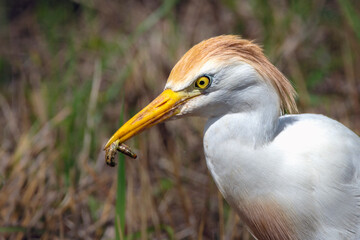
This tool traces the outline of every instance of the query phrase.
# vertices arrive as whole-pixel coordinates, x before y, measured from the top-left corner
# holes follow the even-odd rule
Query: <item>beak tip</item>
[[[106,144],[103,149],[105,152],[107,148],[108,149],[112,142],[111,139],[106,143]]]

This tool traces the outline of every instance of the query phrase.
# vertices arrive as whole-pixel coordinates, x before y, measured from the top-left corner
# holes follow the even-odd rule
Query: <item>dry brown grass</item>
[[[322,113],[334,118],[360,133],[360,41],[351,19],[358,20],[336,1],[296,1],[292,4],[279,0],[246,2],[228,1],[181,1],[167,11],[161,9],[161,1],[88,1],[78,0],[37,4],[30,1],[1,3],[8,20],[0,20],[0,132],[0,239],[114,239],[114,210],[116,191],[116,169],[105,166],[102,148],[107,139],[117,128],[122,103],[126,120],[161,92],[171,68],[187,49],[202,39],[221,34],[238,34],[262,44],[273,63],[294,82],[299,94],[298,103],[302,112]],[[136,239],[169,239],[171,234],[176,239],[251,239],[238,217],[223,201],[206,168],[201,142],[203,121],[196,118],[162,124],[138,136],[127,144],[136,148],[139,155],[138,160],[126,159],[127,188],[126,226],[125,237]],[[359,14],[359,2],[350,1],[355,12]]]

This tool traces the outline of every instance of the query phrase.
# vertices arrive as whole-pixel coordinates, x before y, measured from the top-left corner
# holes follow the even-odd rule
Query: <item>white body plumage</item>
[[[270,85],[256,79],[258,75],[247,67],[237,66],[235,71],[227,71],[228,77],[222,77],[220,84],[231,85],[231,81],[237,82],[239,91],[219,94],[216,99],[223,104],[218,105],[219,109],[228,109],[228,112],[214,116],[210,116],[205,128],[204,139],[205,154],[208,167],[220,191],[231,206],[235,208],[259,238],[266,239],[360,239],[360,138],[340,123],[321,115],[307,114],[279,116],[279,101],[275,91]],[[271,226],[263,227],[260,218],[271,219]],[[221,98],[227,98],[231,93],[232,103]],[[227,104],[238,107],[227,108]],[[246,84],[246,92],[241,85]],[[272,237],[271,234],[277,234],[277,238]],[[202,105],[200,109],[208,109]]]
[[[256,217],[270,218],[274,221],[286,218],[287,225],[283,226],[290,235],[282,239],[359,239],[360,229],[360,191],[359,174],[360,140],[355,134],[339,123],[323,116],[310,114],[285,116],[278,119],[279,123],[275,130],[276,136],[268,142],[255,148],[246,144],[240,144],[241,140],[235,138],[229,139],[225,129],[237,132],[254,123],[250,122],[245,126],[241,126],[241,121],[236,125],[236,114],[227,117],[233,118],[233,124],[229,125],[228,119],[221,118],[209,121],[204,136],[204,145],[207,164],[219,189],[230,205],[236,209],[242,217],[251,218],[253,216],[244,216],[250,212],[260,211]],[[260,234],[265,234],[259,225]],[[223,121],[227,121],[225,126]]]

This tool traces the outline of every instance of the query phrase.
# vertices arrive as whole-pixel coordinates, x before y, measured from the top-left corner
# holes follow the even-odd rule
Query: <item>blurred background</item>
[[[269,58],[291,81],[297,90],[299,111],[325,114],[341,122],[360,134],[360,1],[352,0],[268,0],[239,1],[233,0],[212,1],[198,0],[135,0],[131,1],[113,0],[23,0],[19,1],[5,0],[0,3],[0,239],[252,239],[240,220],[221,197],[206,168],[202,144],[203,120],[194,118],[169,122],[155,127],[127,142],[138,154],[138,160],[120,157],[118,167],[112,168],[105,165],[102,147],[124,120],[128,119],[161,92],[173,65],[193,45],[207,38],[222,34],[238,34],[261,45]]]

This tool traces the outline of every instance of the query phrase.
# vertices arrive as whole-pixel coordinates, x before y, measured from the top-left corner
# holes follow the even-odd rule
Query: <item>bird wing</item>
[[[336,121],[321,115],[309,114],[302,114],[300,115],[288,115],[280,118],[277,134],[272,145],[279,147],[285,154],[284,160],[286,161],[284,171],[295,175],[295,181],[303,181],[307,180],[305,184],[301,183],[302,191],[307,193],[308,204],[306,209],[310,212],[304,214],[304,216],[310,216],[317,221],[317,239],[360,239],[360,138],[353,132],[340,123]]]

